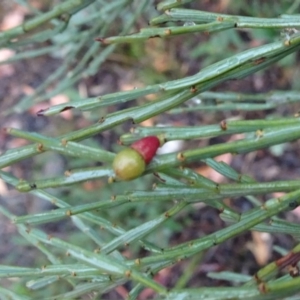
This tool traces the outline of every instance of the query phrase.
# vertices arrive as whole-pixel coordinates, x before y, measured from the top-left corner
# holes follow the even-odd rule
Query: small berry
[[[160,145],[159,139],[155,136],[150,136],[141,139],[133,143],[130,148],[126,148],[119,152],[116,156],[113,162],[113,168],[117,177],[123,180],[130,180],[139,177],[145,170],[147,164],[149,164],[152,159],[155,155],[157,150]]]
[[[113,168],[117,177],[123,180],[130,180],[135,178],[139,176],[144,172],[146,165],[144,160],[142,156],[135,150],[131,148],[125,148],[117,154],[113,162]]]

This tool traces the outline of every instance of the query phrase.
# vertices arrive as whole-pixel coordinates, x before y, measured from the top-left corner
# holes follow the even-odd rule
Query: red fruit
[[[135,142],[131,145],[131,148],[136,150],[143,158],[146,164],[149,164],[153,157],[155,156],[156,152],[160,145],[160,143],[159,139],[155,136],[147,136],[149,137],[145,137]]]

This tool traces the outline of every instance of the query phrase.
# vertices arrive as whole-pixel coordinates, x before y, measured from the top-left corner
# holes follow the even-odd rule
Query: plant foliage
[[[6,135],[31,141],[28,145],[6,150],[0,155],[1,177],[4,182],[18,190],[50,203],[55,209],[32,214],[16,215],[2,204],[0,210],[14,225],[27,244],[35,247],[42,255],[42,266],[23,267],[4,263],[0,265],[0,278],[19,278],[11,289],[4,285],[0,290],[5,299],[28,299],[42,297],[46,299],[78,299],[88,294],[95,300],[125,284],[129,290],[128,299],[136,299],[147,288],[153,291],[158,299],[291,299],[300,293],[300,277],[280,273],[282,269],[289,266],[295,269],[300,258],[300,225],[285,220],[282,213],[300,206],[299,180],[284,180],[261,182],[246,174],[241,174],[228,164],[214,159],[221,154],[241,155],[300,139],[300,124],[298,114],[246,119],[228,119],[212,124],[185,126],[143,126],[143,122],[154,117],[165,116],[169,117],[199,112],[212,113],[228,111],[266,111],[300,101],[299,93],[295,90],[283,91],[276,90],[258,94],[210,91],[228,80],[237,81],[269,67],[300,49],[300,17],[292,14],[275,17],[244,16],[214,13],[192,8],[193,1],[160,1],[156,8],[147,1],[134,1],[68,0],[59,2],[45,12],[32,8],[26,1],[15,1],[31,8],[31,16],[22,25],[0,33],[0,46],[16,51],[13,57],[1,63],[6,64],[53,53],[63,62],[33,93],[2,113],[6,116],[24,112],[36,104],[71,88],[86,77],[94,75],[113,52],[125,44],[131,47],[145,43],[150,39],[173,39],[183,35],[189,42],[200,35],[208,35],[207,45],[194,51],[195,56],[202,56],[215,34],[237,41],[237,30],[275,30],[272,35],[266,35],[265,43],[251,48],[222,53],[217,61],[207,60],[208,65],[192,75],[149,83],[142,87],[81,99],[77,94],[70,102],[50,106],[39,111],[37,116],[47,116],[51,122],[53,116],[69,110],[95,112],[102,116],[100,120],[90,125],[55,136],[13,128],[4,128]],[[209,273],[208,277],[236,283],[225,287],[213,286],[191,288],[185,283],[194,276],[195,268],[191,265],[174,286],[169,287],[155,279],[160,271],[185,261],[196,262],[200,254],[248,231],[291,234],[295,242],[295,248],[282,250],[283,257],[264,266],[255,274],[238,274],[231,271]],[[121,143],[126,146],[143,137],[156,134],[164,142],[183,140],[191,143],[186,150],[156,156],[146,168],[144,174],[131,185],[118,182],[112,168],[115,152],[93,142],[91,138],[109,131],[120,132],[120,126],[129,121],[135,125],[135,129],[120,136]],[[199,202],[219,211],[225,227],[209,234],[172,245],[154,236],[170,237],[176,230],[176,217],[193,209]],[[43,178],[36,170],[34,178],[17,178],[10,166],[50,152],[58,153],[72,164],[78,160],[81,166],[51,178]],[[201,162],[227,178],[227,183],[218,183],[196,172],[194,165]],[[70,220],[75,234],[69,236],[67,232],[49,235],[48,224]],[[235,134],[243,134],[242,138],[228,142],[222,142],[200,148],[194,143],[202,139],[223,137]],[[96,179],[101,181],[101,186],[94,195],[88,196],[81,183]],[[243,197],[251,207],[242,213],[225,200]],[[150,19],[150,25],[131,34],[134,24],[145,15]],[[276,193],[282,193],[263,202],[258,196]],[[294,1],[285,12],[290,13],[299,1]],[[135,217],[139,211],[147,215],[143,220]],[[59,188],[72,194],[66,198]],[[155,183],[153,189],[148,186],[154,177]],[[199,101],[193,105],[186,105],[193,99]],[[163,228],[170,228],[168,234],[162,234]],[[131,257],[126,256],[126,249],[130,249]]]

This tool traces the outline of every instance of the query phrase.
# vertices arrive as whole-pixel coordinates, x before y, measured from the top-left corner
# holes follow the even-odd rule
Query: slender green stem
[[[155,18],[151,20],[150,25],[156,25],[170,21],[174,21],[202,23],[208,23],[217,21],[225,23],[234,23],[236,28],[285,28],[300,27],[300,22],[298,16],[291,16],[288,18],[262,18],[242,16],[231,15],[215,13],[197,10],[189,9],[177,8],[173,8],[168,10],[162,15]]]

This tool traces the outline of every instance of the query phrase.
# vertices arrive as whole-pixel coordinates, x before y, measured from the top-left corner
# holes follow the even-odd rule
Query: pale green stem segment
[[[198,252],[203,251],[213,246],[221,243],[228,239],[233,237],[265,221],[281,212],[293,209],[299,205],[300,205],[300,190],[296,190],[296,191],[289,193],[282,197],[270,199],[264,204],[246,212],[241,215],[240,221],[216,232],[202,238],[196,239],[179,245],[170,249],[165,250],[163,254],[158,254],[151,257],[142,258],[140,261],[141,266],[150,265],[155,262],[164,261],[168,259],[173,260],[183,259],[191,256]]]
[[[261,290],[257,287],[223,287],[219,288],[211,287],[188,289],[173,290],[169,293],[167,297],[162,298],[168,300],[186,300],[191,299],[195,300],[197,299],[201,300],[212,299],[217,300],[232,299],[243,300],[241,299],[258,300],[283,299],[291,295],[296,295],[300,290],[300,278],[294,278],[287,281],[282,281],[266,283],[261,285]]]
[[[74,13],[79,10],[84,8],[84,7],[89,5],[96,0],[68,0],[58,5],[54,6],[52,10],[46,13],[41,14],[30,20],[29,20],[21,25],[5,31],[0,33],[0,40],[4,39],[5,40],[9,40],[22,34],[29,32],[54,19],[60,17]]]
[[[144,127],[138,126],[133,129],[131,133],[122,135],[120,139],[123,145],[128,145],[141,138],[151,135],[160,136],[165,142],[175,140],[187,140],[209,138],[215,137],[227,134],[247,133],[259,131],[256,136],[263,135],[264,131],[280,129],[285,126],[296,125],[300,124],[300,118],[278,118],[269,120],[264,119],[248,120],[224,120],[218,124],[199,126],[184,126],[176,127],[172,126],[156,127]]]
[[[286,126],[276,127],[251,138],[252,137],[224,144],[213,145],[202,149],[193,149],[178,153],[173,153],[164,155],[156,156],[146,169],[146,173],[160,171],[172,167],[183,165],[195,161],[203,159],[215,157],[221,154],[228,153],[236,154],[245,153],[268,147],[274,145],[291,141],[300,138],[300,124]],[[33,182],[21,181],[17,187],[21,191],[28,191],[37,188],[43,188],[63,186],[98,178],[114,176],[113,170],[109,167],[96,167],[86,169],[70,171],[66,172],[65,176],[52,179],[37,180]],[[25,156],[23,152],[19,152],[15,150],[11,150],[0,158],[0,165],[2,160],[7,164],[11,164],[13,160],[16,161]],[[38,149],[43,147],[33,147],[33,149],[27,148],[23,149],[32,153],[39,153]],[[92,153],[98,157],[97,150],[95,150],[83,147],[83,149],[87,150],[86,154]],[[113,156],[107,151],[103,152],[104,158],[109,158]],[[73,146],[79,149],[81,146],[77,146],[74,142]],[[100,158],[101,151],[99,151],[99,156]],[[35,139],[38,136],[34,135]],[[64,149],[58,148],[62,151]]]
[[[51,115],[59,113],[64,110],[74,108],[85,110],[90,110],[98,107],[122,103],[150,94],[163,93],[162,97],[152,103],[146,104],[138,108],[123,110],[123,116],[128,113],[127,119],[132,119],[137,123],[161,112],[166,111],[183,103],[192,97],[201,96],[201,93],[226,80],[241,78],[251,74],[270,65],[284,57],[288,54],[298,50],[300,42],[300,36],[296,34],[287,39],[266,45],[247,50],[202,69],[202,70],[194,75],[185,78],[148,86],[143,88],[134,89],[130,91],[119,92],[83,101],[75,101],[71,103],[54,106],[40,112],[43,115]],[[151,114],[139,120],[136,114],[141,110],[145,113],[146,108],[151,110]],[[117,115],[114,113],[105,118],[106,120],[111,116]],[[153,114],[154,109],[158,109],[157,113]],[[173,105],[169,105],[171,100]],[[120,112],[116,113],[119,117]],[[162,107],[167,106],[167,109]]]
[[[159,10],[166,10],[175,7],[180,6],[184,4],[189,3],[195,0],[166,0],[158,3],[157,8]]]
[[[173,22],[177,25],[179,21],[185,23],[179,26],[168,26],[159,28],[155,27],[142,29],[137,33],[125,36],[116,36],[98,39],[105,44],[132,42],[139,40],[143,40],[151,38],[163,38],[175,36],[179,34],[204,33],[209,33],[226,30],[234,28],[252,28],[265,29],[267,28],[280,29],[300,27],[299,16],[293,16],[277,18],[259,18],[253,17],[233,16],[224,14],[220,14],[203,11],[188,9],[175,9],[166,10],[163,15],[154,18],[150,21],[150,25],[163,25],[168,22]]]
[[[179,8],[175,8],[166,11],[161,15],[151,20],[150,25],[156,25],[161,24],[167,22],[179,22],[177,21],[186,22],[193,22],[196,24],[209,23],[218,21],[218,22],[226,24],[234,23],[234,27],[239,28],[251,28],[262,29],[271,28],[275,29],[286,28],[300,27],[300,21],[297,15],[282,16],[278,18],[262,18],[242,16],[231,15],[209,12],[198,10]]]
[[[179,201],[183,200],[188,203],[192,203],[203,202],[216,208],[223,212],[227,209],[229,209],[228,213],[231,211],[232,220],[239,221],[240,215],[235,213],[224,205],[220,200],[229,197],[233,198],[245,195],[259,195],[267,193],[282,192],[287,192],[295,190],[299,187],[299,183],[298,179],[293,181],[278,181],[263,183],[247,183],[215,184],[215,188],[203,188],[175,186],[159,187],[152,191],[140,191],[129,193],[125,195],[119,195],[107,200],[103,200],[89,204],[84,204],[75,206],[57,209],[53,211],[34,215],[28,215],[15,218],[13,222],[20,223],[24,223],[31,225],[54,221],[93,210],[104,209],[108,209],[128,203],[136,202],[137,203],[163,201],[171,201],[175,200]]]

